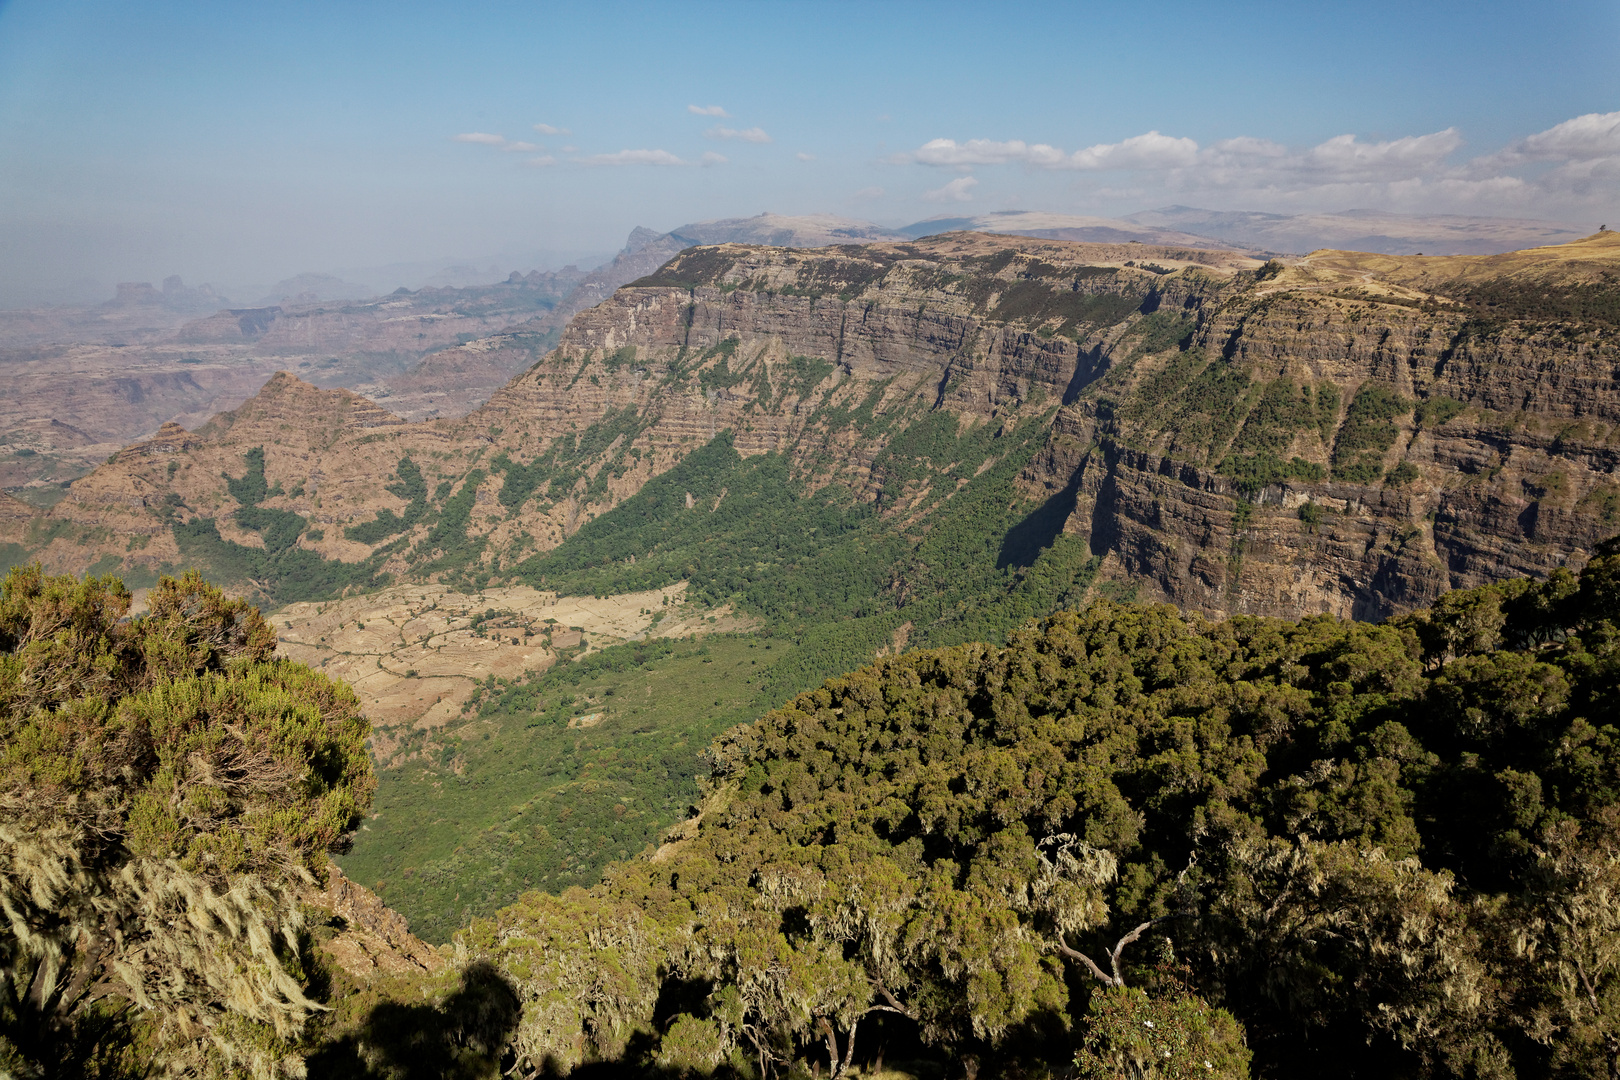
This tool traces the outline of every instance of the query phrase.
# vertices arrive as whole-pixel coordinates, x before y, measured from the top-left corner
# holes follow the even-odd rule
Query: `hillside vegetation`
[[[369,727],[351,690],[275,653],[274,633],[258,611],[191,576],[160,582],[141,618],[128,619],[131,595],[117,579],[48,577],[36,566],[11,571],[0,583],[0,1075],[7,1077],[251,1076],[263,1080],[303,1076],[310,1021],[323,1013],[321,964],[311,949],[306,894],[369,805],[376,782],[364,746]]]
[[[606,863],[650,844],[697,797],[698,753],[719,730],[779,705],[794,693],[864,662],[876,649],[1002,639],[1009,628],[1083,596],[1096,564],[1082,543],[1055,534],[1061,520],[1050,507],[1021,497],[1011,480],[1033,452],[1032,425],[1000,436],[1002,460],[965,483],[927,529],[897,530],[835,488],[797,496],[783,458],[769,454],[742,459],[724,434],[548,553],[518,568],[525,580],[571,595],[622,594],[686,581],[688,603],[736,606],[760,619],[765,630],[737,638],[627,645],[529,678],[496,680],[469,710],[474,722],[424,756],[384,773],[377,809],[346,865],[358,879],[372,884],[430,940],[441,940],[471,913],[488,914],[526,887],[593,883]],[[932,452],[945,464],[986,459],[994,446],[961,451],[958,442],[994,439],[989,431],[971,430],[958,441],[953,421],[931,438],[897,439],[892,454]],[[590,731],[567,729],[568,709],[602,716]]]
[[[1620,1047],[1620,538],[1603,543],[1582,571],[1451,592],[1433,607],[1376,625],[1332,618],[1208,620],[1167,607],[1099,602],[1022,625],[1005,640],[907,652],[839,677],[712,741],[698,805],[660,848],[613,862],[595,886],[533,893],[456,931],[452,971],[358,977],[336,967],[328,946],[345,922],[293,899],[366,805],[372,777],[356,753],[366,728],[343,688],[264,651],[268,625],[197,581],[161,583],[151,616],[120,623],[129,599],[118,584],[13,573],[0,597],[5,729],[0,879],[7,895],[0,1053],[17,1075],[146,1076],[149,1054],[170,1074],[347,1077],[611,1075],[763,1077],[877,1070],[883,1058],[914,1075],[1577,1077],[1614,1074]],[[556,748],[530,757],[572,768],[565,744],[628,671],[713,663],[715,686],[740,683],[756,643],[742,636],[703,643],[651,642],[602,651],[531,684],[489,688],[486,713],[523,718]],[[657,762],[598,759],[595,777],[573,775],[580,806],[646,812],[627,796]],[[671,722],[654,702],[618,706],[643,724]],[[463,881],[501,868],[466,864]]]
[[[1285,266],[1220,252],[953,233],[918,241],[800,250],[731,245],[692,248],[574,319],[560,341],[479,410],[459,419],[408,424],[363,399],[277,376],[257,398],[192,433],[167,428],[75,485],[73,495],[34,522],[0,522],[7,559],[42,558],[51,569],[117,571],[147,583],[163,570],[196,564],[271,604],[324,599],[389,581],[439,581],[467,590],[546,577],[599,585],[629,576],[605,563],[655,556],[648,580],[676,568],[681,537],[639,530],[609,539],[593,522],[661,479],[642,501],[644,515],[699,507],[670,471],[684,463],[715,499],[775,487],[768,512],[796,535],[873,516],[878,534],[927,530],[967,483],[995,466],[1023,500],[1074,494],[1050,508],[1053,529],[1087,542],[1102,578],[1204,612],[1386,616],[1431,602],[1444,590],[1552,568],[1614,530],[1620,496],[1606,464],[1620,421],[1612,331],[1620,242],[1606,232],[1570,244],[1487,257],[1397,257],[1326,251]],[[784,561],[749,544],[754,582],[779,574]],[[723,434],[745,464],[723,464],[708,447]],[[900,577],[882,585],[905,599]]]
[[[1609,543],[1583,572],[1449,593],[1436,607],[1378,626],[1326,618],[1201,620],[1164,608],[1097,604],[1022,627],[1003,648],[977,644],[906,654],[836,679],[716,741],[703,808],[659,854],[614,865],[597,888],[531,896],[459,934],[461,946],[506,970],[523,1003],[512,1050],[518,1071],[607,1060],[749,1077],[813,1065],[837,1073],[890,1045],[1019,1076],[1061,1069],[1073,1056],[1088,1076],[1264,1076],[1611,1076],[1620,1053],[1620,891],[1620,623],[1620,543]]]

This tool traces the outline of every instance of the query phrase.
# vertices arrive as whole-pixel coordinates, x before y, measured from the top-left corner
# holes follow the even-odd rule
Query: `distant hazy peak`
[[[229,301],[207,284],[196,287],[186,287],[180,275],[171,275],[163,280],[161,290],[155,288],[148,282],[122,282],[117,284],[115,297],[101,306],[108,307],[160,306],[171,311],[199,314],[212,311],[227,305]]]
[[[269,306],[278,304],[285,300],[316,302],[366,299],[376,294],[376,290],[369,286],[351,282],[330,274],[313,272],[304,272],[277,283],[270,294],[260,299],[257,306]]]
[[[634,254],[666,235],[643,226],[636,226],[629,235],[627,242],[623,250],[623,254]]]
[[[670,234],[692,244],[744,243],[786,247],[814,247],[888,239],[904,239],[902,234],[867,221],[824,214],[789,216],[766,212],[749,218],[721,219],[691,223],[672,230]]]

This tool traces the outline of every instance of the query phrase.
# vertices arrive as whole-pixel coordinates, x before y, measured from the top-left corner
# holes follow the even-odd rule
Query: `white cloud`
[[[689,164],[680,158],[662,149],[627,149],[612,153],[594,155],[578,159],[578,163],[589,166],[679,166]]]
[[[1445,159],[1462,145],[1462,138],[1454,127],[1440,132],[1377,143],[1361,143],[1352,135],[1336,136],[1305,152],[1297,161],[1300,171],[1313,171],[1341,181],[1357,179],[1391,179],[1421,174],[1441,166]]]
[[[1561,161],[1566,163],[1592,161],[1620,157],[1620,112],[1586,114],[1566,121],[1514,143],[1495,154],[1478,160],[1472,165],[1483,170],[1510,167],[1529,162]]]
[[[537,123],[533,125],[533,130],[540,134],[548,136],[571,135],[572,133],[569,129],[558,127],[544,123]]]
[[[1288,151],[1284,145],[1269,140],[1246,136],[1241,136],[1218,141],[1205,150],[1207,156],[1224,156],[1234,160],[1263,160],[1287,157]]]
[[[505,144],[502,149],[508,152],[521,152],[532,153],[542,151],[543,147],[534,143],[522,141],[516,141]]]
[[[1620,111],[1603,114],[1587,114],[1564,122],[1524,140],[1523,152],[1528,156],[1544,160],[1551,159],[1590,160],[1603,157],[1620,156]]]
[[[1537,216],[1620,212],[1620,112],[1582,115],[1521,139],[1494,154],[1458,161],[1465,139],[1456,127],[1386,140],[1365,140],[1353,134],[1339,134],[1308,147],[1290,147],[1266,138],[1242,135],[1201,145],[1193,139],[1154,131],[1073,151],[1024,140],[934,139],[887,161],[968,171],[998,165],[1093,174],[1101,181],[1084,189],[1095,199],[1140,204],[1160,199],[1204,205],[1270,205],[1281,211],[1371,206],[1414,212],[1528,213]],[[961,181],[929,192],[926,197],[939,202],[971,199],[974,185]]]
[[[453,141],[464,143],[497,146],[503,146],[506,141],[503,135],[479,132],[457,134],[453,137]]]
[[[686,109],[690,114],[720,118],[729,118],[730,114],[722,107],[718,105],[700,106],[693,104],[689,104]]]
[[[883,197],[885,193],[885,189],[880,186],[870,186],[858,190],[852,194],[853,200],[866,201],[875,200]]]
[[[1454,128],[1439,132],[1378,143],[1362,143],[1352,135],[1337,136],[1309,150],[1298,153],[1272,141],[1244,136],[1222,141],[1203,149],[1191,138],[1165,135],[1155,130],[1113,143],[1100,143],[1069,153],[1048,144],[974,139],[963,142],[943,138],[931,140],[915,151],[893,160],[956,168],[1017,162],[1034,168],[1085,171],[1166,171],[1198,168],[1279,170],[1288,172],[1330,174],[1342,177],[1405,175],[1436,166],[1461,145],[1461,137]]]
[[[794,155],[800,162],[808,162],[816,160],[816,155],[805,152],[799,152]]]
[[[1017,162],[1046,164],[1061,157],[1061,153],[1044,144],[1029,145],[1020,140],[1001,142],[975,138],[959,145],[954,139],[932,139],[908,158],[919,163],[937,166],[968,166]]]
[[[1113,144],[1097,144],[1076,152],[1065,161],[1061,159],[1049,163],[1056,167],[1086,170],[1121,169],[1154,169],[1183,167],[1193,164],[1198,153],[1198,145],[1193,139],[1165,136],[1154,130],[1142,135],[1134,136]]]
[[[760,144],[773,142],[772,138],[759,127],[755,127],[742,130],[716,126],[705,132],[706,137],[713,139],[733,140]]]
[[[1585,200],[1597,196],[1607,196],[1609,204],[1613,207],[1615,193],[1620,191],[1620,155],[1610,157],[1564,163],[1537,177],[1537,185],[1541,190],[1575,197]]]
[[[952,201],[965,202],[972,198],[972,189],[980,183],[973,176],[964,176],[951,181],[939,188],[925,192],[922,198],[928,201],[948,202]]]
[[[723,155],[711,151],[707,151],[702,155],[701,164],[705,166],[711,166],[728,163],[729,159]]]

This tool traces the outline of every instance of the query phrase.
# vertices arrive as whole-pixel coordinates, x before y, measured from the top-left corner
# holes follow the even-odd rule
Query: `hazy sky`
[[[1168,204],[1280,211],[1363,208],[1552,218],[1591,228],[1620,218],[1620,2],[1599,0],[1546,3],[1025,3],[748,3],[608,4],[108,2],[0,0],[0,306],[57,294],[76,281],[157,280],[171,273],[228,287],[321,270],[450,257],[518,260],[616,250],[631,228],[760,213],[832,212],[888,224],[1013,207],[1114,216]]]

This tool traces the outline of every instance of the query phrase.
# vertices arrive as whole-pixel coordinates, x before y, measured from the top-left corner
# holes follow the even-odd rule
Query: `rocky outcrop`
[[[328,886],[307,898],[312,906],[329,912],[333,919],[333,934],[322,941],[322,949],[346,972],[363,983],[378,975],[393,976],[436,972],[447,967],[447,961],[435,949],[412,934],[404,917],[388,907],[370,890],[346,877],[335,864],[328,864]]]

